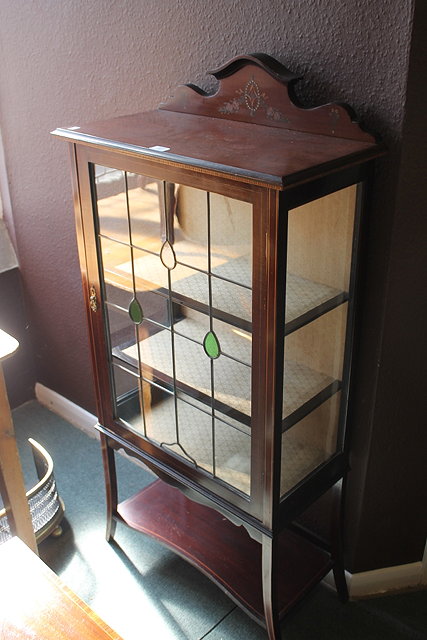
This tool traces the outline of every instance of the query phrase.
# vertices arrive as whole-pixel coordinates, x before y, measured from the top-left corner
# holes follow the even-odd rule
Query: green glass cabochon
[[[217,337],[213,331],[209,331],[206,335],[203,342],[203,346],[206,353],[210,358],[215,359],[219,357],[221,353],[220,345]]]
[[[139,302],[136,298],[133,298],[129,306],[128,312],[131,319],[135,324],[141,324],[144,318],[143,311],[141,306]]]

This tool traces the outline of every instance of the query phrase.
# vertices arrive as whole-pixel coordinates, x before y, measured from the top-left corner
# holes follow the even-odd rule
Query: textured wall
[[[406,91],[405,114],[401,135],[399,163],[395,152],[391,157],[396,183],[377,184],[377,206],[373,216],[377,219],[370,253],[375,254],[379,236],[390,230],[390,247],[385,290],[385,304],[381,321],[380,342],[375,350],[378,375],[375,380],[375,401],[366,401],[370,380],[363,380],[369,370],[369,320],[374,304],[365,297],[365,321],[363,325],[354,413],[356,426],[354,444],[354,471],[349,486],[349,503],[359,506],[360,516],[352,533],[355,566],[361,571],[375,567],[397,565],[422,559],[427,533],[427,482],[425,453],[427,449],[426,415],[427,411],[426,376],[427,342],[426,322],[427,314],[427,297],[420,289],[427,273],[427,193],[426,178],[427,120],[425,116],[427,108],[427,49],[425,45],[427,22],[427,2],[421,0],[416,2]],[[364,292],[373,299],[382,289],[369,286],[375,262],[372,255],[367,263]],[[393,198],[395,211],[391,224],[381,214]],[[365,438],[370,424],[372,429],[370,438]]]
[[[205,72],[241,52],[264,51],[276,56],[307,79],[301,89],[314,102],[338,99],[351,102],[369,126],[384,133],[386,138],[398,139],[401,124],[406,70],[411,1],[394,0],[345,2],[341,0],[239,1],[196,2],[161,0],[115,2],[107,0],[58,2],[53,0],[19,2],[3,0],[1,20],[0,113],[19,255],[24,276],[24,284],[32,312],[32,327],[37,336],[36,365],[39,381],[93,410],[91,386],[80,372],[89,370],[73,224],[68,159],[65,145],[48,135],[53,128],[155,107],[178,82],[194,81],[209,86]]]
[[[1,56],[0,73],[0,114],[17,241],[35,344],[37,380],[90,410],[94,411],[84,314],[74,232],[68,159],[65,145],[48,134],[54,128],[155,107],[177,83],[193,81],[207,88],[213,84],[204,72],[219,65],[238,53],[263,51],[277,57],[291,69],[306,76],[298,91],[307,104],[340,99],[351,104],[368,127],[380,132],[391,147],[389,158],[380,165],[374,196],[375,205],[365,244],[366,261],[363,320],[359,334],[360,348],[359,365],[366,383],[358,389],[358,410],[354,419],[362,424],[359,438],[355,438],[352,549],[360,546],[358,522],[363,518],[362,486],[368,464],[365,425],[371,428],[385,287],[402,129],[413,5],[415,0],[268,0],[218,0],[214,3],[203,0],[128,0],[122,3],[109,0],[43,0],[2,0],[0,27]]]

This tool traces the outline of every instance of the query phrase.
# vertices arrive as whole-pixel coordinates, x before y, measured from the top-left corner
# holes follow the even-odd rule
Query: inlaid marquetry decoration
[[[267,118],[276,121],[288,122],[288,119],[280,111],[269,104],[269,98],[267,93],[261,89],[253,77],[243,87],[236,90],[236,96],[231,100],[226,102],[219,107],[219,112],[226,114],[236,113],[243,109],[247,109],[252,118],[259,109],[264,110]]]

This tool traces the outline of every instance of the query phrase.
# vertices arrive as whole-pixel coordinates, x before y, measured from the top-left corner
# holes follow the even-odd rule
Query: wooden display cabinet
[[[270,639],[280,638],[279,619],[303,595],[333,568],[339,594],[347,596],[339,539],[339,516],[335,520],[332,546],[327,549],[292,521],[347,474],[346,416],[351,366],[357,252],[360,222],[372,160],[383,153],[382,147],[354,121],[350,108],[335,103],[308,110],[298,106],[292,90],[297,77],[267,55],[239,56],[213,73],[220,86],[212,96],[191,85],[182,86],[158,110],[78,127],[56,129],[55,134],[70,141],[79,250],[91,337],[108,505],[107,539],[113,535],[116,521],[122,521],[162,541],[205,572],[248,613],[267,628]],[[160,478],[142,492],[118,505],[114,450],[120,448],[143,461]]]

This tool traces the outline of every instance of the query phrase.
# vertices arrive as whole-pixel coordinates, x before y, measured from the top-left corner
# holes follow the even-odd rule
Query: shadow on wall
[[[21,275],[19,270],[16,266],[0,273],[0,298],[2,302],[0,306],[0,327],[19,341],[20,347],[14,355],[3,363],[4,373],[11,407],[15,408],[34,397],[35,377],[33,362],[33,352],[30,341],[28,320],[24,301]]]

